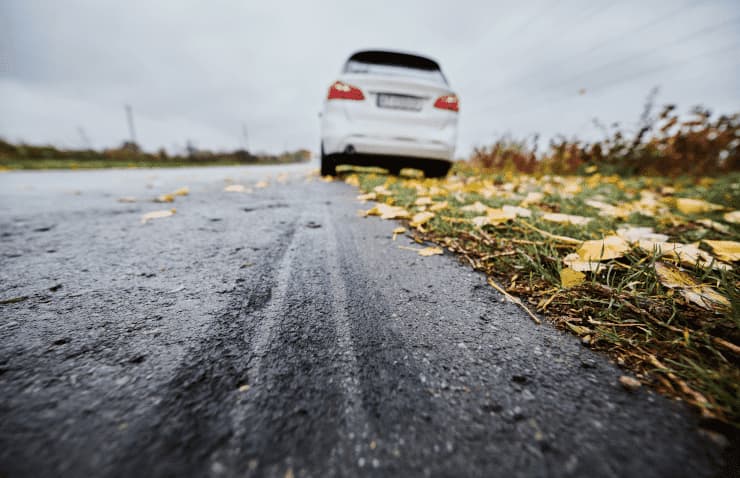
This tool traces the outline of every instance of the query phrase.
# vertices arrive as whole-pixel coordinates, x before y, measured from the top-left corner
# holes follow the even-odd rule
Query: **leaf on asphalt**
[[[407,219],[411,216],[408,211],[402,207],[389,205],[387,204],[381,203],[364,212],[366,216],[379,216],[383,219]]]
[[[141,223],[144,224],[151,220],[156,219],[168,217],[174,215],[177,209],[173,208],[168,210],[164,210],[154,211],[144,214],[141,219]]]
[[[730,307],[730,303],[728,299],[707,285],[697,283],[689,274],[675,267],[657,261],[654,266],[657,275],[662,285],[672,289],[678,290],[686,300],[708,310],[716,310]]]
[[[423,225],[430,221],[431,219],[435,217],[435,213],[431,212],[421,212],[414,215],[411,219],[409,225],[412,227],[418,228]]]
[[[418,197],[414,202],[414,205],[419,206],[429,206],[433,204],[434,204],[434,202],[431,197],[427,196],[420,196],[422,197]]]
[[[231,185],[227,185],[224,189],[224,191],[229,192],[240,192],[238,193],[245,192],[249,192],[247,188],[243,185],[239,184],[229,184]]]
[[[709,229],[726,234],[730,234],[730,228],[726,225],[710,219],[706,218],[694,221],[697,223]]]
[[[637,227],[628,226],[617,229],[617,236],[618,236],[630,243],[635,243],[641,240],[648,240],[658,242],[664,242],[668,240],[668,236],[664,234],[659,234],[654,232],[653,228],[649,227]]]
[[[357,174],[351,174],[345,178],[345,183],[355,187],[360,187],[359,178]]]
[[[406,228],[402,227],[398,227],[392,230],[392,240],[395,240],[397,235],[402,234],[403,234],[406,232]]]
[[[709,246],[718,259],[728,262],[733,262],[740,261],[740,242],[721,240],[704,240],[703,242]]]
[[[483,204],[479,201],[477,201],[470,205],[464,206],[460,208],[461,211],[468,212],[472,212],[480,214],[484,214],[488,211],[489,207]]]
[[[417,250],[420,256],[428,256],[439,255],[443,254],[443,250],[439,247],[433,246],[432,246]]]
[[[676,208],[682,213],[688,215],[698,214],[708,212],[725,209],[725,207],[720,205],[714,204],[700,199],[686,198],[676,198]]]
[[[731,212],[726,213],[723,215],[723,219],[727,222],[735,224],[740,224],[740,210],[736,210]]]
[[[582,272],[567,267],[560,270],[560,274],[561,284],[563,288],[569,288],[583,283],[586,277]]]
[[[157,197],[154,201],[154,202],[163,203],[169,203],[174,202],[175,198],[173,194],[166,193],[168,194],[163,194]]]
[[[714,257],[708,253],[699,249],[695,244],[688,244],[665,242],[658,242],[647,240],[639,240],[638,247],[649,254],[658,253],[665,257],[677,260],[681,264],[687,266],[694,266],[698,265],[704,267],[711,265],[713,269],[730,270],[733,268],[726,264],[716,261]]]
[[[375,200],[377,196],[375,192],[369,192],[371,193],[362,194],[357,196],[357,199],[363,202],[365,202],[371,200]]]
[[[269,186],[269,184],[267,181],[263,180],[259,181],[253,186],[256,188],[265,188]]]
[[[559,213],[547,213],[542,216],[542,219],[547,221],[552,222],[563,224],[580,225],[586,225],[594,219],[582,216],[565,214]]]
[[[190,191],[188,187],[181,187],[172,192],[171,194],[175,196],[186,196],[188,195]]]
[[[449,207],[447,201],[443,201],[435,203],[428,209],[433,212],[438,212],[442,210],[446,209]]]
[[[640,381],[632,377],[626,375],[622,375],[619,379],[619,383],[627,390],[632,391],[636,390],[642,386]]]
[[[119,198],[116,200],[121,203],[133,203],[137,202],[137,198],[132,196],[127,196]]]
[[[532,216],[532,212],[530,209],[523,207],[509,205],[505,205],[501,208],[504,213],[512,213],[516,216],[521,217],[526,217],[528,218]]]

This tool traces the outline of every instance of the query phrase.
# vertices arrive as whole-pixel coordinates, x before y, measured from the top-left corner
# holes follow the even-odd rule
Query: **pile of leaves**
[[[470,161],[476,169],[486,172],[515,172],[529,174],[555,174],[566,175],[597,171],[603,174],[666,176],[697,175],[711,176],[740,171],[740,114],[713,117],[709,110],[697,107],[683,117],[676,112],[674,105],[667,105],[656,115],[651,114],[652,106],[648,104],[635,131],[627,134],[616,124],[611,129],[601,126],[606,136],[602,141],[584,142],[562,138],[552,141],[545,152],[538,154],[537,137],[532,141],[515,140],[508,138],[500,139],[490,147],[475,149]]]
[[[359,201],[374,201],[361,214],[406,222],[393,235],[406,233],[420,243],[429,241],[437,245],[419,250],[424,255],[442,253],[442,247],[461,256],[469,265],[489,275],[489,283],[525,308],[537,323],[542,316],[580,337],[584,345],[608,352],[619,365],[634,371],[640,381],[698,407],[705,417],[740,426],[740,275],[740,173],[717,178],[674,179],[607,176],[595,172],[584,176],[489,174],[464,165],[447,178],[394,177],[375,173],[352,173],[344,179],[362,190]]]

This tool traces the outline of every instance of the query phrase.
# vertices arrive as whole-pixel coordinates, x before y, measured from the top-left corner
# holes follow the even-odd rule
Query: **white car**
[[[413,54],[390,51],[368,50],[355,53],[348,58],[339,77],[329,88],[321,116],[321,175],[334,175],[338,164],[385,167],[391,174],[397,174],[405,167],[420,169],[429,177],[446,175],[451,166],[456,146],[459,100],[451,89],[437,62],[429,58]]]

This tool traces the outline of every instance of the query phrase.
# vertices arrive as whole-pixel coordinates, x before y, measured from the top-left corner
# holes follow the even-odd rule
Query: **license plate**
[[[377,101],[378,107],[382,108],[418,111],[422,109],[422,99],[417,97],[401,95],[387,94],[378,94]]]

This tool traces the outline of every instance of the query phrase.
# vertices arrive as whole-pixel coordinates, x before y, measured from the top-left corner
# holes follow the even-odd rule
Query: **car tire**
[[[320,165],[320,171],[322,176],[336,176],[336,166],[331,155],[326,155],[324,152],[323,145],[321,146]]]
[[[433,165],[424,168],[424,173],[425,177],[432,178],[441,178],[446,176],[451,168],[452,164],[448,162],[440,162]]]

